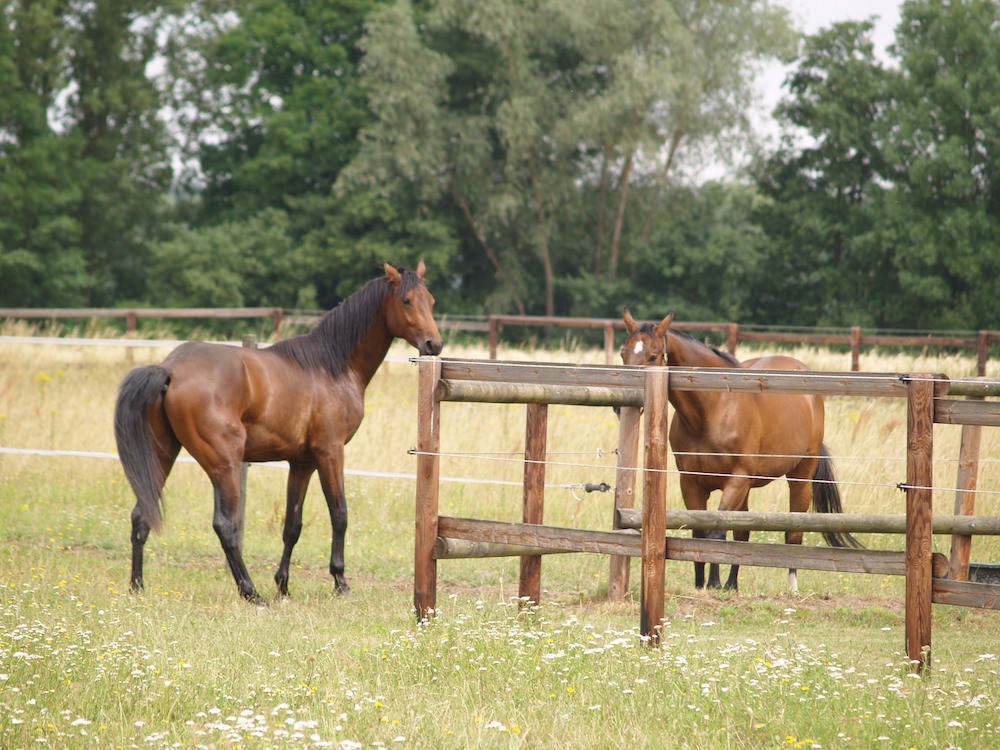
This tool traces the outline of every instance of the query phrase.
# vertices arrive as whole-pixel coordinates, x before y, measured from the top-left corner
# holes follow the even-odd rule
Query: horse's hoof
[[[346,582],[335,586],[335,594],[341,597],[348,596],[351,592],[350,586]]]
[[[243,597],[248,603],[259,608],[268,608],[269,606],[268,601],[255,591],[248,594],[244,594]]]
[[[130,584],[130,592],[133,594],[142,594],[144,590],[144,586],[142,580],[132,581]]]

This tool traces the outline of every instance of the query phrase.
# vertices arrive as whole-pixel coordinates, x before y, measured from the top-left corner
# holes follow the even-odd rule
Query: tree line
[[[424,258],[440,310],[453,314],[510,313],[617,316],[627,304],[636,316],[778,324],[940,329],[996,328],[1000,313],[1000,4],[994,0],[905,0],[887,63],[875,55],[870,21],[837,24],[805,38],[797,34],[784,7],[770,0],[541,0],[531,3],[490,0],[17,0],[5,3],[0,43],[0,306],[275,306],[300,309],[330,308],[376,273],[383,259],[411,266]],[[757,73],[772,59],[791,64],[775,119],[782,135],[776,146],[759,146],[748,121]],[[740,175],[724,182],[698,179],[705,163],[753,153]]]

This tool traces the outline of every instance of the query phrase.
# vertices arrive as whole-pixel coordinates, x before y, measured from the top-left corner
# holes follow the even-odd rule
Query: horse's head
[[[423,281],[426,269],[422,259],[415,271],[397,268],[387,263],[384,264],[386,276],[396,292],[389,297],[386,315],[389,331],[393,336],[404,339],[416,348],[421,355],[439,355],[444,345],[433,316],[434,299]]]
[[[667,355],[667,333],[673,317],[672,312],[658,324],[648,323],[637,323],[632,317],[629,311],[625,309],[623,319],[626,327],[627,337],[621,351],[622,360],[625,365],[633,365],[662,366]]]

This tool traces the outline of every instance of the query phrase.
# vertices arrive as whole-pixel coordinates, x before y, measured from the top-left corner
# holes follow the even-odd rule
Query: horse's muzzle
[[[441,339],[433,340],[430,339],[422,341],[418,348],[419,353],[423,356],[436,356],[440,354],[443,348],[443,343]]]

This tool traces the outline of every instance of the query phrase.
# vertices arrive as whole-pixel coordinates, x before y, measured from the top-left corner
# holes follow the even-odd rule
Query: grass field
[[[439,613],[431,624],[417,627],[412,609],[413,485],[406,479],[348,476],[347,574],[353,594],[337,598],[328,574],[329,522],[317,482],[310,492],[287,600],[276,600],[271,580],[280,554],[285,471],[261,465],[250,469],[245,550],[249,568],[271,607],[259,609],[240,601],[211,526],[211,485],[197,466],[178,464],[167,485],[167,528],[146,545],[146,594],[128,593],[130,492],[117,460],[0,453],[0,747],[120,748],[491,747],[563,748],[987,747],[1000,743],[1000,620],[994,612],[935,606],[932,662],[924,678],[912,676],[903,651],[903,579],[800,571],[800,594],[789,595],[782,570],[743,568],[739,594],[694,591],[690,564],[669,563],[664,644],[649,648],[638,636],[638,603],[607,603],[608,559],[585,554],[544,557],[542,604],[530,610],[518,606],[516,558],[439,562]],[[114,453],[111,421],[117,384],[132,365],[163,359],[166,350],[0,344],[0,447]],[[442,407],[442,452],[476,456],[441,460],[443,514],[518,521],[525,407],[448,403]],[[905,479],[905,405],[901,402],[829,398],[827,434],[848,512],[902,513],[905,498],[894,486]],[[583,528],[609,528],[613,498],[572,488],[586,482],[613,482],[618,423],[609,408],[551,407],[546,522]],[[416,370],[408,361],[390,361],[377,374],[366,395],[366,421],[347,451],[347,470],[408,474],[415,470]],[[975,373],[972,357],[896,356],[878,352],[861,356],[865,371]],[[1000,495],[1000,436],[984,431],[977,513],[995,516]],[[939,425],[935,431],[935,485],[954,487],[959,430]],[[847,370],[850,355],[809,348],[789,352],[816,369]],[[750,495],[752,510],[787,510],[786,484],[779,481]],[[598,363],[600,352],[509,352],[500,357]],[[976,539],[973,560],[1000,561],[997,541]],[[871,548],[902,549],[902,539],[871,535],[862,539]],[[954,492],[936,492],[937,512],[950,513]],[[444,356],[482,358],[484,350],[445,348]],[[668,507],[682,507],[674,478],[669,478]],[[949,552],[949,538],[940,537],[934,551]],[[406,358],[412,351],[400,344],[390,354]]]

